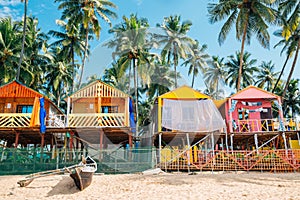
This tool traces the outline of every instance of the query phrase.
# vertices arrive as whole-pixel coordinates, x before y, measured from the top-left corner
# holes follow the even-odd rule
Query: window
[[[102,106],[101,108],[101,112],[104,113],[118,113],[118,106]]]
[[[32,105],[18,105],[17,108],[17,113],[32,113],[33,107]]]

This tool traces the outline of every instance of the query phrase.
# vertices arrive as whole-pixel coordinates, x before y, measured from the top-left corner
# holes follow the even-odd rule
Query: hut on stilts
[[[187,86],[183,86],[157,97],[152,116],[153,126],[154,144],[158,149],[158,166],[167,170],[190,170],[199,168],[200,163],[203,159],[207,160],[214,157],[215,149],[224,148],[225,136],[224,132],[225,128],[225,123],[221,115],[210,97],[195,90]]]

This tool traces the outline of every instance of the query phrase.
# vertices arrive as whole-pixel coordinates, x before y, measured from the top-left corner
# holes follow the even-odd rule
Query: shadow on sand
[[[51,191],[49,191],[47,195],[48,197],[58,195],[69,194],[73,194],[81,191],[76,187],[76,186],[73,180],[70,176],[65,176],[62,180],[58,182],[58,184],[53,187]]]

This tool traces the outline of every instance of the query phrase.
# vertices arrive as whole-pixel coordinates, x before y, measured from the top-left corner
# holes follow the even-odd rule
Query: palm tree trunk
[[[288,87],[289,84],[292,77],[293,72],[295,68],[297,62],[299,49],[300,47],[300,39],[298,39],[298,42],[295,56],[293,62],[292,67],[289,74],[284,90],[282,96],[282,102],[284,102],[284,100]]]
[[[240,63],[239,69],[238,80],[237,87],[237,91],[239,91],[241,87],[241,78],[242,76],[243,62],[244,48],[246,36],[248,24],[248,23],[247,21],[244,27],[242,41],[241,47],[240,58],[239,65]],[[248,22],[249,15],[247,12],[247,20]]]
[[[279,76],[273,88],[272,92],[273,94],[281,78],[281,76],[282,76],[286,66],[289,59],[289,55],[287,55],[287,57],[281,71]]]
[[[138,136],[138,116],[139,112],[138,111],[138,93],[137,89],[138,91],[137,84],[137,68],[136,63],[137,59],[135,58],[133,58],[133,62],[134,78],[134,82],[135,98],[135,103],[136,119],[136,132],[135,136]]]
[[[173,56],[174,64],[175,78],[175,88],[177,88],[177,60],[176,56],[177,58],[176,53],[176,48],[174,45],[173,50]]]
[[[23,32],[22,45],[20,57],[18,67],[16,79],[18,82],[20,75],[20,70],[23,58],[24,50],[25,43],[26,33],[26,28],[27,24],[26,26],[27,19],[26,21],[27,15],[27,6],[28,0],[25,0],[24,3],[24,11]]]
[[[195,66],[193,72],[192,84],[192,88],[194,88],[195,76]]]
[[[131,65],[129,65],[129,76],[128,74],[129,79],[128,90],[128,94],[131,95],[130,93],[131,87],[130,88],[131,78]]]
[[[71,49],[72,59],[71,57],[72,61],[71,60],[72,64],[72,83],[69,93],[73,93],[74,87],[75,72],[75,60],[74,56],[75,58],[74,51],[74,44],[73,46],[74,42],[74,39],[72,39],[72,45]]]
[[[81,72],[80,76],[79,81],[78,89],[80,89],[83,76],[84,69],[86,57],[87,57],[88,43],[88,31],[89,27],[87,27],[86,30],[85,46],[84,56],[82,62]]]

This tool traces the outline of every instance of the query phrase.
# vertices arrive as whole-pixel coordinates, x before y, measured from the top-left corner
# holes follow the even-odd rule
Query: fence
[[[42,153],[40,148],[25,149],[11,148],[9,149],[0,149],[0,175],[21,174],[28,174],[36,172],[63,168],[80,163],[82,155],[90,155],[98,163],[98,173],[131,173],[140,172],[155,167],[159,167],[163,170],[172,171],[203,171],[207,170],[214,171],[259,171],[282,172],[300,172],[300,149],[290,150],[281,150],[237,151],[214,151],[174,150],[160,151],[160,155],[156,148],[133,149],[132,150],[121,148],[113,150],[97,150],[89,149],[89,151],[67,151],[63,149],[50,152],[46,151]]]
[[[63,149],[50,152],[46,151],[42,152],[40,148],[25,149],[13,148],[2,149],[0,151],[0,175],[21,174],[28,174],[43,171],[57,169],[80,163],[82,155],[90,155],[98,163],[98,173],[129,173],[140,172],[154,167],[155,161],[155,154],[152,148],[134,149],[129,150],[124,148],[112,150],[95,150],[91,149],[82,151],[67,151]]]
[[[233,171],[255,171],[288,172],[300,172],[300,149],[290,150],[275,150],[241,151],[233,150],[235,151],[207,151],[207,152],[199,150],[198,151],[190,150],[183,151],[177,150],[172,150],[170,149],[166,151],[161,151],[161,161],[158,165],[161,169],[173,171],[176,170],[180,171],[185,170],[200,171],[204,170]]]

